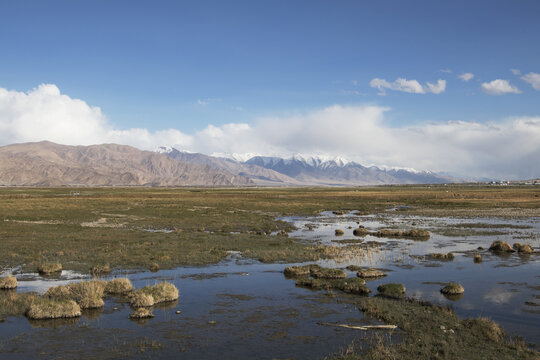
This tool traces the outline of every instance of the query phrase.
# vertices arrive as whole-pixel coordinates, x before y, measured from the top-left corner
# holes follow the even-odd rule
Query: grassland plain
[[[391,186],[367,188],[96,188],[0,188],[0,240],[3,250],[0,259],[0,266],[7,268],[23,265],[24,270],[36,269],[43,262],[59,262],[64,268],[86,272],[94,265],[108,264],[112,267],[147,267],[157,264],[163,269],[181,265],[201,265],[215,263],[227,256],[227,251],[240,251],[246,256],[268,262],[314,260],[328,255],[325,250],[281,236],[264,236],[272,232],[290,229],[291,224],[275,220],[277,216],[298,215],[312,215],[324,210],[356,210],[366,214],[382,212],[389,208],[403,206],[400,211],[420,215],[443,216],[505,216],[509,217],[540,216],[540,187],[491,187],[458,185],[446,186]]]
[[[280,216],[316,214],[323,210],[338,211],[356,210],[363,214],[378,214],[393,208],[410,215],[471,217],[471,225],[476,217],[540,217],[540,187],[492,187],[460,185],[442,186],[393,186],[369,188],[226,188],[218,189],[196,188],[0,188],[0,267],[7,269],[22,266],[23,270],[35,270],[44,263],[60,263],[63,268],[87,272],[97,268],[146,268],[156,265],[164,269],[184,265],[203,265],[216,263],[226,257],[229,251],[239,251],[246,257],[268,262],[291,262],[308,261],[335,256],[338,252],[281,235],[268,234],[291,230],[291,224],[275,220]],[[379,359],[406,358],[464,358],[475,353],[478,358],[538,358],[538,352],[530,351],[520,340],[508,341],[496,324],[484,319],[460,320],[452,310],[406,299],[395,300],[377,296],[352,298],[368,316],[397,325],[408,335],[398,343],[376,336],[370,349],[357,349],[353,346],[338,357],[346,359],[367,358]],[[33,294],[20,294],[6,291],[0,299],[3,316],[20,314],[32,300]]]

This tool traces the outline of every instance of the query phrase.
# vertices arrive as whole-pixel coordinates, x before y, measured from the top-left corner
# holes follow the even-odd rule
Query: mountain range
[[[460,181],[457,179],[426,171],[418,171],[403,169],[386,169],[375,167],[366,167],[342,158],[334,158],[303,156],[295,156],[287,158],[254,156],[245,161],[181,151],[168,147],[161,147],[152,152],[140,150],[130,146],[114,144],[83,146],[71,146],[42,141],[43,142],[16,144],[0,147],[0,185],[9,186],[300,186],[307,185],[328,186],[433,183],[444,183]]]
[[[306,156],[297,155],[287,158],[255,156],[251,157],[247,160],[237,160],[245,158],[244,156],[218,157],[205,155],[197,153],[184,152],[168,147],[161,147],[155,150],[178,160],[208,166],[220,171],[224,171],[247,177],[258,185],[284,185],[288,186],[301,185],[338,186],[397,184],[429,184],[459,182],[459,179],[449,176],[428,171],[417,171],[413,169],[386,169],[373,166],[367,167],[340,157]]]

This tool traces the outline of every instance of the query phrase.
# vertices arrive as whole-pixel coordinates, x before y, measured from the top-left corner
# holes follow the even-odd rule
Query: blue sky
[[[0,3],[0,89],[27,93],[41,84],[53,84],[70,99],[80,99],[91,107],[99,107],[108,124],[118,130],[141,128],[153,132],[171,128],[189,136],[208,128],[234,123],[254,126],[260,119],[287,118],[305,116],[332,106],[384,108],[384,126],[403,127],[457,121],[481,123],[499,122],[509,118],[540,116],[540,92],[521,77],[540,73],[540,1],[204,1],[129,1],[6,1]],[[398,78],[419,82],[421,94],[392,90]],[[481,87],[497,79],[506,80],[510,90],[497,96]],[[445,80],[444,89],[437,94],[429,92],[426,83],[436,84],[438,80]],[[374,79],[384,80],[388,85],[382,97],[380,89],[370,85]],[[457,77],[465,72],[475,76],[466,82]],[[519,69],[518,76],[510,69]]]

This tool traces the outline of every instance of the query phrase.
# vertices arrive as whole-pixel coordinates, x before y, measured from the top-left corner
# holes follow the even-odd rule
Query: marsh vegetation
[[[238,343],[239,352],[224,351],[232,357],[254,357],[264,349],[272,357],[314,358],[324,353],[337,353],[345,340],[359,345],[344,351],[342,358],[463,358],[464,354],[476,352],[482,357],[533,358],[538,324],[526,322],[539,316],[536,306],[539,293],[529,275],[538,269],[537,254],[540,236],[533,219],[540,216],[537,187],[496,189],[470,186],[405,186],[376,188],[330,189],[79,189],[77,198],[70,196],[68,189],[0,189],[0,237],[2,244],[0,290],[0,335],[0,353],[34,355],[48,352],[48,346],[66,350],[76,341],[86,342],[92,336],[106,344],[105,336],[113,335],[124,343],[111,345],[124,350],[127,343],[169,358],[181,350],[189,358],[199,358],[205,348],[209,357],[222,356],[223,342]],[[371,333],[360,338],[352,329],[321,329],[317,322],[363,325],[383,322],[399,326],[394,334]],[[490,320],[475,318],[485,306],[497,317],[516,334],[515,329],[523,329],[528,341],[513,340]],[[22,342],[22,331],[12,335],[8,327],[23,322],[26,314],[34,330],[25,332],[33,345]],[[469,272],[474,265],[486,278],[481,281]],[[76,281],[65,278],[69,271],[80,272]],[[507,317],[509,306],[519,309]],[[503,244],[486,251],[497,240]],[[467,289],[467,293],[456,291],[457,285]],[[510,275],[510,268],[522,275]],[[78,336],[78,340],[60,334]]]

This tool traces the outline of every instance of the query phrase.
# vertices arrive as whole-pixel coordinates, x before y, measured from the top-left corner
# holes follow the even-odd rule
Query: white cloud
[[[344,106],[336,105],[312,112],[287,116],[260,118],[251,123],[233,123],[220,126],[210,125],[192,134],[186,134],[174,129],[151,132],[146,129],[120,129],[113,127],[99,109],[60,93],[55,85],[42,85],[26,93],[0,89],[0,145],[21,142],[48,140],[63,144],[82,145],[113,142],[135,146],[142,149],[151,150],[160,145],[169,145],[180,149],[206,153],[238,154],[251,153],[269,155],[288,156],[297,153],[342,156],[363,164],[373,164],[445,171],[470,176],[480,176],[511,179],[540,177],[540,168],[536,165],[540,156],[540,117],[511,118],[487,124],[463,121],[454,121],[399,127],[389,125],[385,120],[385,114],[390,109],[378,106]]]
[[[520,75],[521,75],[521,71],[518,69],[510,69],[510,70],[513,74],[517,76]]]
[[[467,82],[474,78],[474,74],[469,72],[465,73],[464,73],[458,76],[458,78],[465,82]]]
[[[481,87],[484,92],[491,95],[501,95],[505,94],[510,93],[520,94],[522,92],[517,87],[512,85],[506,80],[497,79],[490,82],[482,83]]]
[[[441,79],[437,80],[437,84],[434,84],[427,82],[426,86],[422,86],[417,80],[408,80],[404,78],[399,78],[391,83],[384,79],[375,78],[370,81],[370,86],[379,90],[379,95],[385,95],[385,89],[410,93],[421,94],[431,93],[438,94],[445,91],[446,87],[446,81]]]
[[[173,129],[151,132],[145,129],[130,129],[124,130],[114,128],[102,113],[99,107],[91,107],[82,100],[74,99],[62,94],[56,85],[48,84],[43,84],[26,93],[0,88],[0,145],[12,143],[48,140],[64,144],[83,145],[112,142],[132,145],[144,149],[151,149],[166,142],[186,146],[191,144],[192,137]]]
[[[521,77],[521,79],[532,85],[532,87],[536,90],[540,90],[540,75],[539,73],[535,73],[531,72]]]
[[[441,69],[440,72],[445,73],[452,73],[452,70],[450,69]]]

